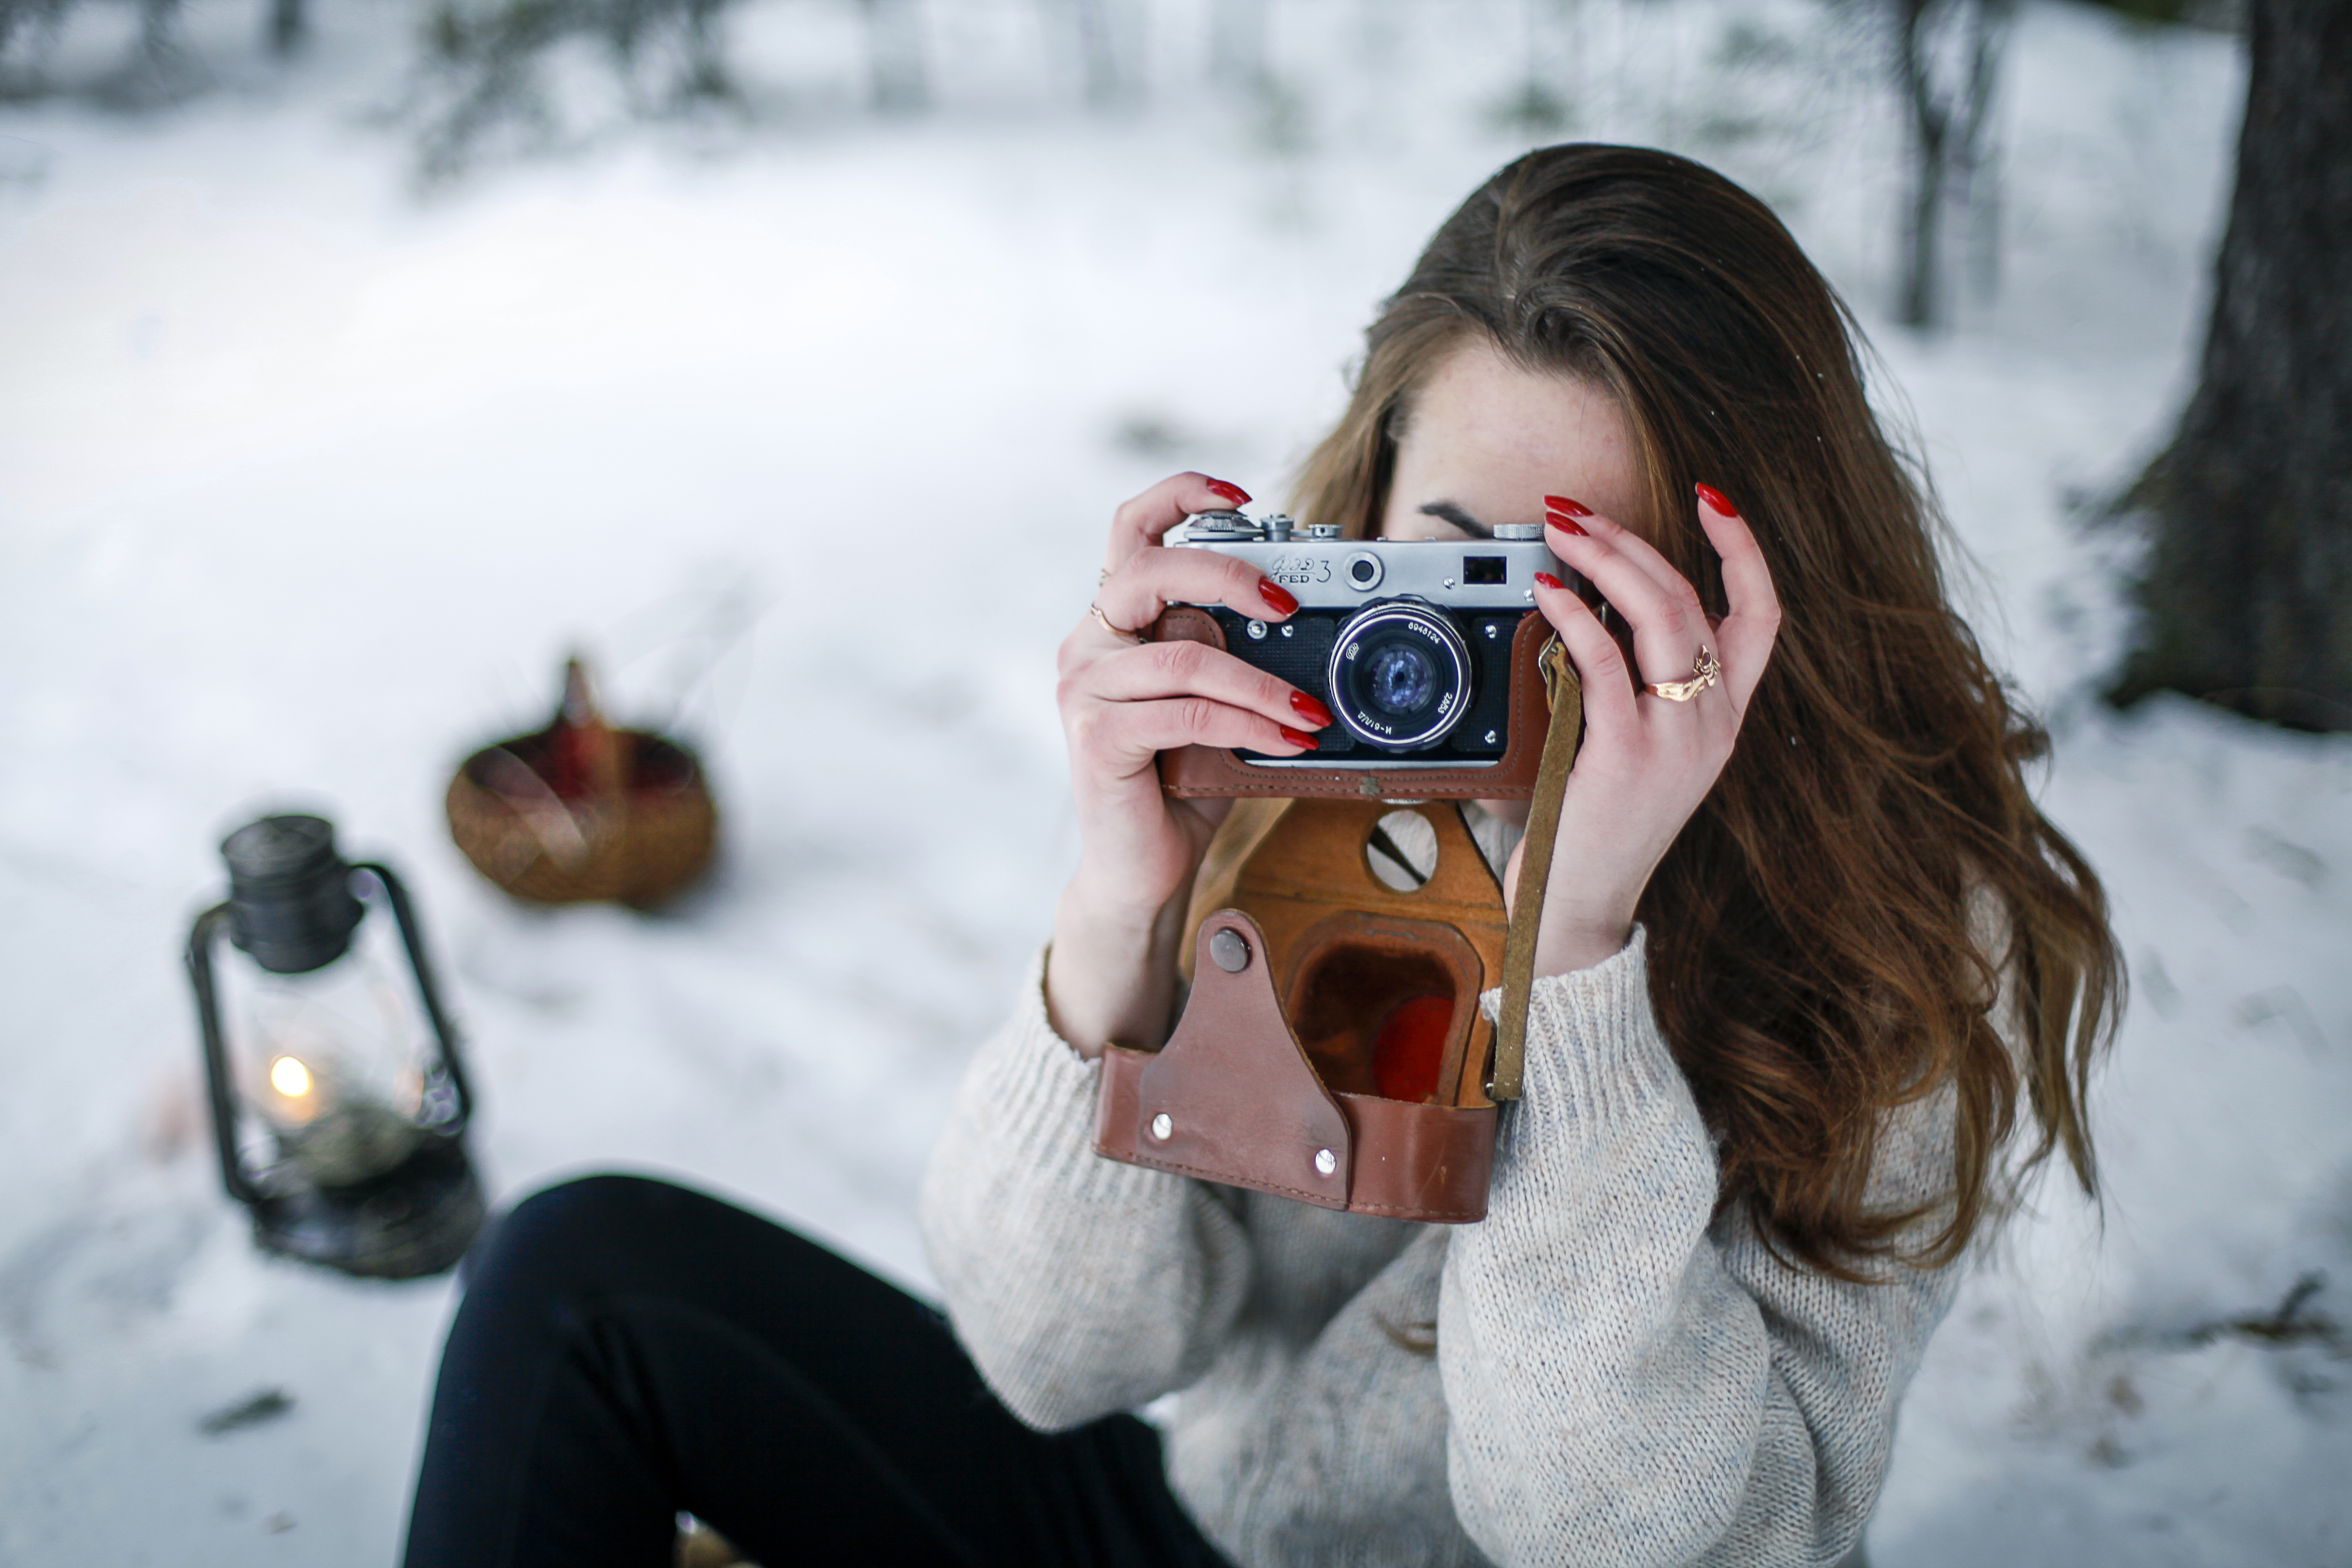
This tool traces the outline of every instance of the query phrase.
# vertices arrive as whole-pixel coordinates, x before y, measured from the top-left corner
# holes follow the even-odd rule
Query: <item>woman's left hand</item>
[[[1771,655],[1781,615],[1769,571],[1752,531],[1718,493],[1700,486],[1696,518],[1721,559],[1728,614],[1718,623],[1706,614],[1696,590],[1654,547],[1622,526],[1563,498],[1547,497],[1548,543],[1558,558],[1591,581],[1631,627],[1638,673],[1629,671],[1622,647],[1577,595],[1546,576],[1535,593],[1537,606],[1558,632],[1582,683],[1585,734],[1567,783],[1538,935],[1535,971],[1538,976],[1590,967],[1614,954],[1627,942],[1638,900],[1666,850],[1707,794],[1731,754],[1747,707]],[[1687,680],[1711,653],[1721,665],[1720,678],[1680,702],[1643,688]],[[1505,869],[1506,898],[1515,898],[1520,856],[1516,851]]]

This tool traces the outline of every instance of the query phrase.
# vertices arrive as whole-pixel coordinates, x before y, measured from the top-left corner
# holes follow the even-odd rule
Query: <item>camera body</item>
[[[1215,620],[1225,651],[1326,702],[1338,721],[1318,733],[1318,750],[1293,759],[1236,750],[1233,761],[1253,771],[1375,771],[1402,783],[1418,772],[1436,777],[1496,769],[1511,754],[1515,716],[1526,712],[1524,693],[1515,701],[1516,669],[1528,661],[1517,634],[1533,609],[1534,574],[1546,571],[1575,586],[1577,580],[1547,547],[1540,525],[1499,526],[1492,539],[1402,541],[1344,539],[1335,526],[1300,527],[1286,517],[1250,518],[1234,510],[1192,516],[1174,546],[1211,550],[1245,561],[1298,598],[1299,610],[1280,624],[1255,620],[1217,605],[1194,607]]]

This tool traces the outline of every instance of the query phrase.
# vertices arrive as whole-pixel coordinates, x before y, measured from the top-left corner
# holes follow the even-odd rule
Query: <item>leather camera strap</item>
[[[1550,701],[1550,721],[1534,787],[1505,950],[1500,1014],[1487,1096],[1497,1102],[1520,1097],[1526,1034],[1538,926],[1552,860],[1566,779],[1578,749],[1582,726],[1580,682],[1557,637],[1548,643],[1538,659]]]

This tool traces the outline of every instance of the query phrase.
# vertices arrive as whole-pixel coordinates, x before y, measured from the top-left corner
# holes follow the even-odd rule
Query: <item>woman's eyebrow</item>
[[[1487,524],[1481,522],[1454,502],[1441,500],[1423,504],[1417,510],[1422,513],[1445,521],[1475,537],[1484,539],[1492,538],[1492,530]]]

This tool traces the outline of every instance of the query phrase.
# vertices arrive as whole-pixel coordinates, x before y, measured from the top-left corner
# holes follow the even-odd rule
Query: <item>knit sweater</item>
[[[922,1231],[955,1329],[996,1394],[1026,1424],[1055,1431],[1177,1394],[1167,1434],[1171,1487],[1213,1542],[1242,1568],[1300,1564],[1830,1564],[1853,1549],[1882,1484],[1899,1398],[1952,1297],[1958,1271],[1887,1267],[1874,1284],[1847,1283],[1777,1261],[1736,1209],[1717,1217],[1717,1152],[1650,1004],[1643,934],[1599,966],[1535,983],[1522,1100],[1503,1113],[1486,1219],[1449,1226],[1349,1215],[1098,1158],[1089,1148],[1098,1071],[1052,1031],[1034,967],[1016,1011],[971,1064],[921,1188]],[[1875,1206],[1934,1202],[1949,1184],[1954,1103],[1948,1090],[1896,1111],[1883,1126],[1868,1195]]]

